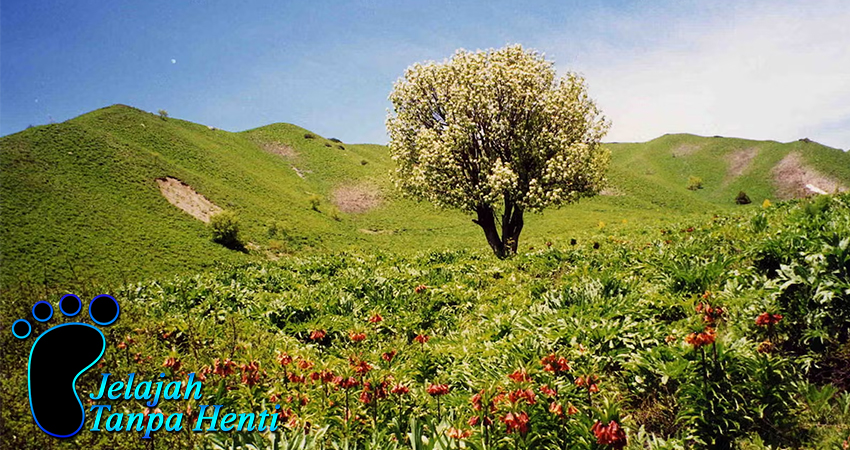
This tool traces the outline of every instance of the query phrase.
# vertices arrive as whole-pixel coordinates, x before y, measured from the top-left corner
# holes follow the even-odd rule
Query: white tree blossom
[[[457,208],[479,215],[475,221],[483,230],[496,255],[503,256],[515,252],[525,211],[537,212],[547,207],[562,205],[599,192],[604,184],[609,155],[600,142],[610,125],[589,97],[584,79],[573,72],[557,79],[553,64],[536,52],[515,45],[497,50],[470,52],[459,49],[452,58],[441,63],[413,64],[395,84],[389,98],[394,107],[387,120],[391,155],[396,164],[394,182],[403,192],[448,208]],[[501,222],[501,238],[496,229],[496,222]]]

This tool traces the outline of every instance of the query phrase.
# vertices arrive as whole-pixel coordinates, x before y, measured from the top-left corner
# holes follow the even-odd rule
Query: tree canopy
[[[559,206],[599,192],[604,184],[609,155],[599,142],[610,126],[588,94],[584,79],[573,72],[558,78],[552,63],[536,52],[514,45],[502,49],[472,52],[458,50],[452,58],[441,63],[431,62],[411,66],[395,84],[390,97],[393,107],[387,121],[391,155],[396,164],[394,182],[404,193],[432,202],[441,207],[456,208],[475,214],[474,222],[481,226],[493,251],[500,257],[515,254],[525,211],[537,212],[551,206]]]

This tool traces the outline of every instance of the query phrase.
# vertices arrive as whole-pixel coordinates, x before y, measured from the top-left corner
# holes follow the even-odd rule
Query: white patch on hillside
[[[210,221],[210,217],[223,210],[214,204],[202,195],[198,193],[190,186],[177,179],[170,177],[160,178],[156,180],[163,196],[173,205],[179,208],[197,219],[207,223]]]

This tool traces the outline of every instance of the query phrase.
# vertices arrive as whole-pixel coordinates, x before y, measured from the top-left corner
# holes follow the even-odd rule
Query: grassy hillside
[[[153,432],[154,440],[141,440],[142,432],[89,432],[95,416],[88,413],[85,430],[73,438],[48,441],[31,420],[26,393],[27,342],[0,333],[2,421],[9,431],[0,434],[1,448],[40,449],[235,448],[327,450],[336,449],[629,449],[840,449],[850,434],[850,194],[751,210],[740,218],[667,221],[664,229],[597,230],[574,246],[543,248],[501,261],[481,251],[429,251],[411,255],[374,251],[305,256],[236,265],[190,276],[168,277],[109,290],[121,304],[121,319],[105,328],[107,349],[101,364],[76,382],[82,398],[96,390],[104,372],[124,380],[130,372],[145,380],[185,381],[191,372],[206,377],[200,400],[164,400],[156,406],[166,414],[184,413],[182,432]],[[225,405],[222,414],[271,410],[280,404],[279,432],[190,432],[201,405]],[[57,308],[58,297],[34,290],[19,292],[20,301],[5,307],[4,324],[28,315],[35,300],[47,300]],[[101,401],[126,414],[146,411],[144,400]],[[84,320],[57,315],[50,323],[34,323],[35,335],[58,322]],[[105,291],[94,287],[77,293],[85,300]]]
[[[685,134],[666,135],[646,143],[632,144],[608,144],[613,153],[612,182],[628,192],[639,192],[654,187],[653,194],[644,197],[657,201],[667,195],[663,205],[683,207],[681,198],[687,198],[687,203],[704,205],[731,205],[738,192],[743,190],[755,202],[784,197],[783,184],[807,183],[824,184],[822,179],[832,179],[850,188],[850,154],[812,142],[797,141],[785,144],[772,141],[756,141],[733,138],[708,138]],[[776,167],[789,154],[799,155],[799,161],[794,161],[800,170],[777,174]],[[688,195],[687,187],[690,175],[701,178],[704,186]],[[824,185],[825,190],[832,191]]]
[[[275,124],[235,134],[176,119],[167,119],[123,105],[115,105],[57,124],[35,127],[0,139],[0,240],[2,247],[1,283],[30,283],[53,286],[84,283],[90,280],[115,281],[136,280],[174,273],[189,273],[221,263],[282,257],[287,254],[365,249],[410,252],[426,249],[482,248],[484,243],[480,230],[463,214],[400,198],[389,184],[390,161],[383,146],[339,143],[290,124]],[[733,200],[739,190],[745,190],[757,205],[765,198],[776,199],[776,189],[771,180],[771,168],[788,153],[797,152],[810,165],[850,186],[850,158],[847,154],[812,143],[785,144],[671,134],[644,144],[612,144],[611,194],[526,219],[522,248],[566,242],[604,225],[607,229],[656,224],[671,216],[704,215],[735,208]],[[170,204],[160,193],[157,178],[178,178],[218,206],[238,213],[247,253],[233,251],[211,242],[207,225]],[[740,176],[730,176],[727,158],[737,150],[759,149]],[[695,192],[685,189],[689,175],[702,177],[704,188]],[[347,206],[341,211],[334,200]]]

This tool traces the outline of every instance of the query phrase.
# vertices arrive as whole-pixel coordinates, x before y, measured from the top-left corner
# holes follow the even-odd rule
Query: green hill
[[[465,215],[401,198],[391,187],[388,175],[392,166],[384,146],[340,143],[293,125],[277,124],[235,133],[172,118],[167,119],[123,105],[113,105],[58,124],[39,126],[0,139],[0,188],[2,263],[0,282],[47,285],[144,279],[172,273],[190,273],[220,263],[276,258],[292,253],[379,249],[401,252],[429,249],[484,248],[483,236]],[[610,144],[613,157],[608,194],[571,206],[528,218],[522,244],[532,246],[569,240],[606,223],[608,228],[650,226],[671,215],[701,215],[735,208],[734,196],[744,189],[756,204],[798,191],[800,187],[775,185],[775,167],[784,161],[783,172],[828,187],[827,181],[850,187],[850,155],[814,143],[798,142],[787,144],[669,134],[644,144]],[[239,216],[246,252],[233,251],[212,242],[206,224],[168,202],[161,192],[159,180],[174,179],[173,185],[188,197],[197,192],[219,208],[232,210]],[[703,179],[703,190],[686,190],[690,175]]]

